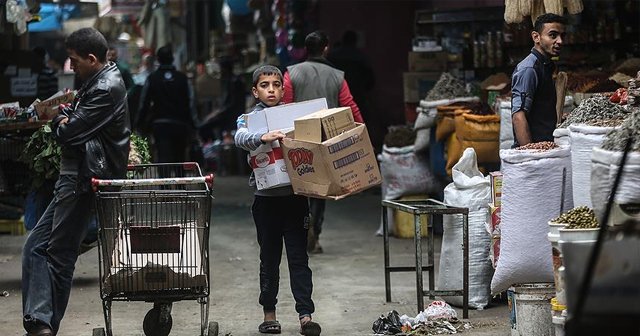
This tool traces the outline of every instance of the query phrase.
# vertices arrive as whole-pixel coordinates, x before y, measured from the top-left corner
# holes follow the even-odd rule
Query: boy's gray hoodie
[[[236,146],[245,150],[250,151],[256,150],[260,145],[264,144],[261,140],[261,138],[264,133],[252,133],[248,131],[245,116],[256,113],[268,107],[268,106],[261,102],[259,102],[250,113],[239,116],[237,120],[237,130],[234,138]],[[255,195],[262,196],[285,196],[294,194],[291,185],[267,189],[259,190],[256,187]],[[253,171],[250,176],[249,185],[255,187],[256,185]]]

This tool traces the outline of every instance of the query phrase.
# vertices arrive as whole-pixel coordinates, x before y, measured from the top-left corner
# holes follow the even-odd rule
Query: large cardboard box
[[[295,193],[312,197],[337,200],[362,191],[370,187],[380,184],[382,179],[367,130],[365,124],[358,124],[356,127],[321,143],[299,140],[289,137],[281,141],[288,173]]]
[[[313,142],[321,142],[330,139],[356,127],[352,112],[349,107],[341,107],[339,108],[325,109],[294,120],[295,132],[295,139]]]
[[[259,190],[274,188],[292,184],[291,183],[287,171],[286,164],[283,157],[283,152],[279,142],[275,141],[271,143],[261,145],[258,149],[251,151],[249,155],[250,157],[249,161],[250,165],[253,170],[257,188]]]
[[[34,106],[40,120],[49,120],[54,118],[59,113],[58,108],[60,104],[72,103],[75,98],[75,93],[76,92],[72,91],[66,94],[60,91],[51,97],[46,100],[42,101],[38,103]]]
[[[409,71],[413,72],[430,71],[446,71],[447,67],[448,57],[448,53],[440,51],[441,52],[420,52],[410,51],[408,54],[408,65]]]
[[[270,131],[279,130],[287,131],[293,129],[295,119],[327,108],[326,98],[321,98],[297,103],[274,106],[246,116],[247,127],[250,133],[266,133]],[[254,151],[249,152],[249,163],[253,170],[257,188],[259,190],[274,188],[291,184],[286,169],[286,165],[283,159],[282,149],[277,141],[270,144],[264,144]]]
[[[286,131],[294,128],[294,120],[307,115],[327,108],[327,103],[325,97],[317,99],[301,102],[282,105],[266,108],[259,112],[248,115],[246,119],[249,132],[260,132],[264,133],[276,130],[282,130]]]
[[[429,90],[434,87],[441,75],[441,72],[405,72],[403,75],[404,101],[407,103],[418,103],[420,100],[425,98]]]

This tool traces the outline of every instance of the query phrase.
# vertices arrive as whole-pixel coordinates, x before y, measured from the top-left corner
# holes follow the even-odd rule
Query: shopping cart
[[[153,307],[146,315],[143,322],[144,333],[148,336],[168,336],[172,326],[171,308],[173,302],[184,300],[197,300],[201,308],[201,336],[218,336],[218,322],[208,322],[210,282],[209,271],[209,253],[208,244],[212,197],[213,175],[203,176],[197,163],[181,163],[176,164],[150,164],[129,166],[126,179],[114,180],[92,179],[92,185],[96,193],[97,215],[100,228],[98,233],[100,290],[106,327],[93,329],[93,336],[112,335],[111,312],[112,301],[138,301],[153,302]]]

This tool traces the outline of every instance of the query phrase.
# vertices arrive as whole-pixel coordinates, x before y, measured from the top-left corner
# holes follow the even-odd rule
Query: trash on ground
[[[433,301],[425,310],[421,312],[415,317],[410,317],[406,315],[398,316],[399,314],[394,310],[385,315],[381,315],[373,324],[373,330],[376,334],[391,335],[409,335],[424,336],[450,334],[455,334],[463,332],[472,328],[470,322],[463,322],[457,319],[457,313],[450,305],[443,301]]]

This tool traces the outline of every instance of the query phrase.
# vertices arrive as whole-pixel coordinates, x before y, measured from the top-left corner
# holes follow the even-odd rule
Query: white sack
[[[553,131],[554,143],[555,143],[560,146],[569,146],[570,144],[569,129],[567,128],[558,128]]]
[[[569,133],[571,148],[571,159],[573,198],[574,206],[583,206],[592,207],[590,195],[591,177],[591,153],[594,147],[600,147],[605,138],[606,134],[614,128],[610,127],[599,127],[583,125],[569,125]]]
[[[436,114],[437,110],[434,108],[430,109],[427,109],[428,113],[419,113],[415,123],[414,129],[416,130],[416,139],[414,143],[414,152],[418,153],[426,151],[428,149],[430,137],[431,128],[435,125]]]
[[[538,282],[553,282],[551,245],[547,238],[549,220],[559,215],[561,201],[563,168],[567,169],[566,195],[571,195],[570,172],[570,151],[568,147],[562,147],[548,151],[540,152],[528,150],[501,150],[503,180],[502,193],[500,257],[491,284],[491,293],[496,294],[508,289],[512,284]],[[571,197],[565,197],[564,211],[572,208]]]
[[[617,173],[619,168],[619,164],[622,156],[622,152],[611,151],[600,148],[594,148],[592,152],[591,161],[591,188],[590,192],[591,200],[597,218],[600,219],[603,214]],[[627,157],[627,161],[624,168],[621,182],[618,188],[615,201],[620,204],[636,203],[640,203],[640,153],[636,152],[630,152]]]
[[[476,102],[480,101],[479,97],[459,97],[455,98],[449,99],[444,99],[433,101],[420,100],[419,106],[425,108],[434,108],[438,106],[447,105],[457,102]]]
[[[514,142],[514,136],[512,123],[511,106],[511,101],[503,101],[499,103],[500,109],[500,149],[510,149]]]
[[[490,235],[486,232],[485,225],[487,206],[491,199],[490,182],[488,177],[483,176],[477,167],[477,161],[475,151],[471,148],[467,148],[458,163],[452,168],[453,182],[444,189],[444,202],[449,205],[469,208],[469,306],[476,309],[482,309],[487,306],[490,300],[490,284],[493,271],[489,257]],[[440,257],[440,263],[437,286],[441,290],[460,290],[463,285],[463,219],[462,215],[444,215],[443,220],[444,231]],[[445,301],[453,305],[462,306],[462,296],[444,296]]]
[[[382,178],[382,200],[394,200],[403,196],[425,194],[434,189],[435,179],[428,166],[428,162],[414,153],[414,146],[396,147],[388,147],[383,144],[383,151],[378,156]],[[388,211],[389,228],[390,232],[394,230],[393,220],[392,211]],[[382,235],[382,222],[377,233]]]

